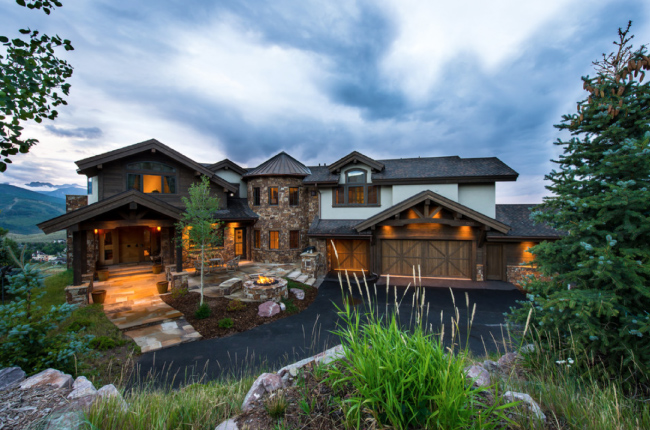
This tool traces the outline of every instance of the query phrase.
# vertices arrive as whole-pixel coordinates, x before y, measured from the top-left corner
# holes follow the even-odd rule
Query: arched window
[[[366,171],[361,169],[355,169],[345,172],[345,185],[337,187],[334,191],[334,206],[379,206],[379,191],[380,187],[368,184]]]
[[[127,190],[133,189],[148,193],[175,194],[177,181],[175,168],[171,166],[158,162],[152,162],[147,161],[131,163],[126,166],[127,172]]]

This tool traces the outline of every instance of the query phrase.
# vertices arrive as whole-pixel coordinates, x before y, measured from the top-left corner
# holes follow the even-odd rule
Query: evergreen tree
[[[511,312],[511,319],[516,322],[524,322],[531,306],[534,310],[532,319],[539,329],[546,331],[551,341],[586,352],[590,362],[577,364],[603,364],[611,375],[631,376],[635,382],[650,375],[650,240],[650,86],[643,82],[650,63],[645,45],[634,51],[630,42],[633,36],[628,37],[631,21],[625,30],[619,29],[619,41],[614,42],[618,50],[595,63],[597,76],[583,78],[583,87],[590,95],[577,104],[577,113],[565,115],[557,128],[571,133],[570,140],[558,140],[555,144],[564,147],[564,154],[552,161],[560,167],[546,176],[552,196],[545,199],[532,215],[535,221],[545,223],[566,234],[558,241],[542,243],[532,249],[536,263],[544,278],[530,281],[525,285],[530,294],[524,306]]]

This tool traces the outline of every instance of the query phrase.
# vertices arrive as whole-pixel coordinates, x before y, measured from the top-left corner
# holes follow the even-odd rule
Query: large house
[[[361,271],[394,276],[412,276],[414,266],[419,268],[422,277],[516,281],[531,269],[525,266],[532,257],[526,250],[540,241],[556,239],[559,233],[543,225],[534,225],[529,217],[532,205],[496,205],[495,184],[500,181],[516,181],[518,174],[497,158],[433,157],[375,160],[355,151],[338,160],[329,160],[317,166],[306,166],[283,151],[255,168],[245,168],[227,159],[213,164],[199,163],[153,139],[78,161],[78,173],[88,177],[88,196],[67,196],[67,213],[38,225],[46,233],[67,229],[68,233],[68,264],[74,268],[74,283],[79,286],[83,275],[101,266],[148,261],[152,255],[161,256],[165,264],[176,264],[178,272],[182,269],[182,251],[175,239],[175,225],[183,211],[182,196],[188,196],[188,187],[203,175],[210,178],[212,191],[220,200],[220,208],[216,215],[223,225],[222,257],[227,259],[235,257],[262,262],[281,263],[298,261],[300,254],[311,245],[322,257],[325,271]]]

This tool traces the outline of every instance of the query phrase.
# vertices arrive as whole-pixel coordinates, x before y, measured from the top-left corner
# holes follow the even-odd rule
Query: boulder
[[[281,309],[277,303],[273,301],[268,301],[263,303],[258,306],[258,315],[262,317],[270,317],[275,315],[279,313]]]
[[[281,311],[286,311],[286,305],[282,302],[279,303],[279,304]]]
[[[0,369],[0,391],[6,390],[11,388],[25,380],[26,375],[24,371],[18,367],[11,367],[7,368]]]
[[[520,348],[520,354],[527,354],[535,352],[535,345],[533,344],[526,344]]]
[[[73,383],[73,379],[71,375],[65,374],[61,371],[50,368],[28,378],[20,384],[20,389],[25,390],[37,386],[52,386],[57,388],[70,387]]]
[[[305,296],[305,294],[304,290],[296,288],[291,288],[290,291],[296,298],[298,300],[304,300]]]
[[[490,386],[491,382],[489,373],[486,369],[479,365],[473,365],[465,370],[467,378],[472,379],[475,386],[480,387],[486,387]]]
[[[214,429],[217,430],[239,430],[239,429],[236,423],[233,419],[228,419],[220,424]]]
[[[520,358],[518,353],[514,352],[510,352],[503,355],[498,361],[498,365],[501,367],[505,367],[512,366],[515,362],[516,360]]]
[[[88,396],[97,396],[97,391],[93,384],[84,376],[79,376],[74,382],[72,387],[73,389],[67,397],[67,398],[71,400],[80,398]]]
[[[490,360],[486,360],[482,363],[482,367],[489,372],[495,372],[499,369],[499,365],[497,362]]]
[[[255,381],[248,392],[242,404],[242,411],[247,411],[252,407],[252,403],[261,398],[264,393],[270,393],[283,387],[282,379],[279,375],[270,373],[262,373]]]
[[[98,398],[107,399],[116,398],[118,403],[123,411],[125,411],[129,408],[127,404],[123,397],[113,384],[109,384],[102,387],[97,391]]]
[[[44,427],[45,430],[67,430],[76,429],[80,428],[84,421],[80,412],[69,412],[58,412],[54,413],[46,418],[46,423]]]
[[[533,400],[531,396],[525,393],[514,392],[512,391],[508,391],[503,396],[505,400],[510,402],[515,401],[521,401],[524,407],[528,409],[535,415],[537,419],[544,421],[546,420],[546,417],[537,403]]]

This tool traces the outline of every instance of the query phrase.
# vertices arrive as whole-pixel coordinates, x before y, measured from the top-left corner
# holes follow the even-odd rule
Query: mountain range
[[[74,184],[54,185],[49,183],[33,182],[25,186],[36,188],[47,188],[51,190],[32,190],[8,184],[0,184],[0,227],[7,229],[12,233],[23,234],[33,234],[41,232],[36,225],[41,222],[65,213],[65,194],[85,195],[87,190]]]

